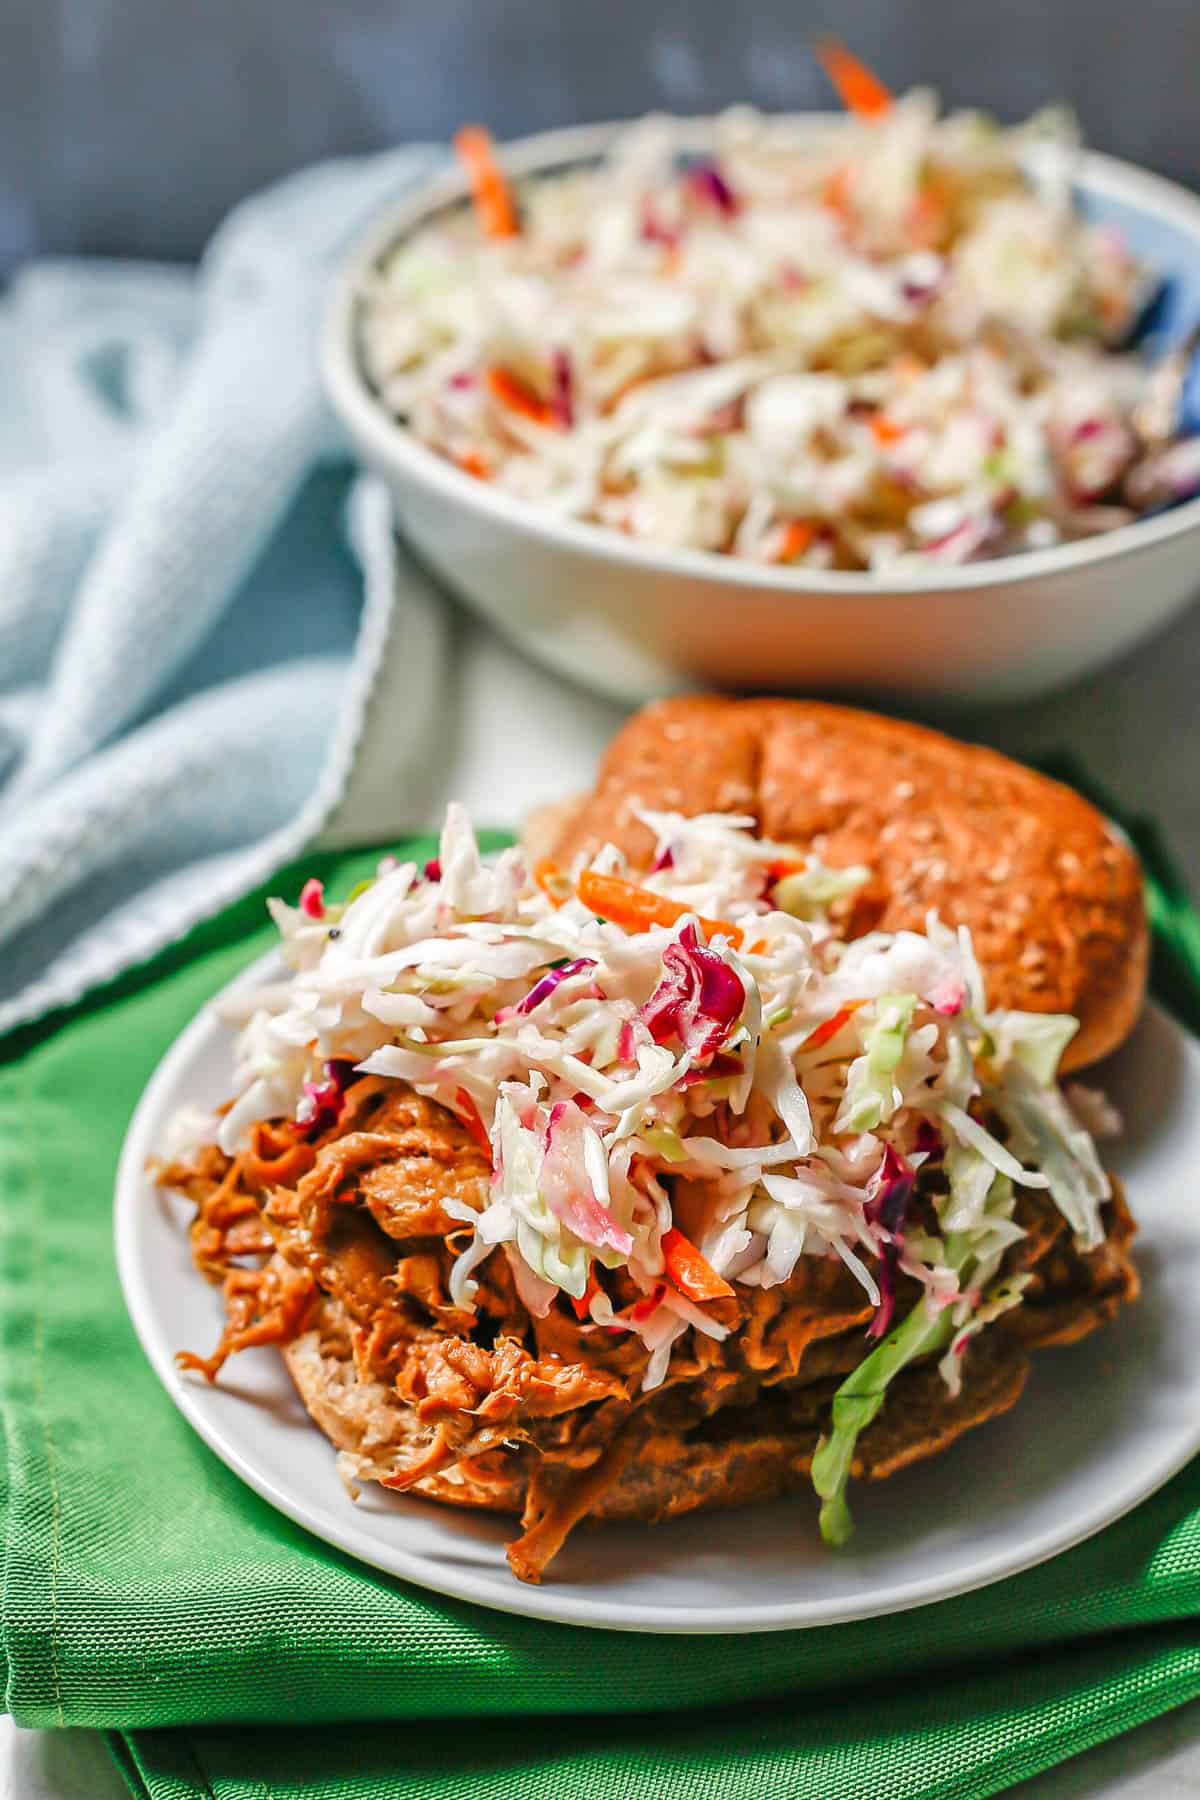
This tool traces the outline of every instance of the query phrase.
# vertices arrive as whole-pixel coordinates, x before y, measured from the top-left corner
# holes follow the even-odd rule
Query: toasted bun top
[[[847,931],[921,929],[931,908],[948,924],[969,926],[993,1005],[1076,1015],[1081,1026],[1064,1059],[1064,1069],[1083,1067],[1116,1048],[1133,1026],[1143,1001],[1148,959],[1148,935],[1139,862],[1124,838],[1096,809],[1072,790],[989,749],[968,745],[931,730],[858,710],[812,702],[691,697],[655,703],[638,714],[616,736],[602,763],[594,792],[552,827],[552,853],[564,863],[611,840],[642,868],[653,856],[653,835],[634,815],[636,805],[681,812],[729,811],[753,814],[763,835],[814,851],[833,867],[866,863],[874,874],[844,920]]]

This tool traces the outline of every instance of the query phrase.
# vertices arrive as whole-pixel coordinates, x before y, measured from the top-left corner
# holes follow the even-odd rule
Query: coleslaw
[[[849,902],[869,872],[830,868],[786,845],[755,838],[750,817],[641,812],[658,841],[654,872],[635,881],[611,844],[589,864],[562,871],[511,849],[485,864],[463,809],[450,807],[435,861],[392,863],[340,905],[308,882],[297,905],[271,901],[288,974],[221,1003],[237,1032],[233,1100],[221,1115],[184,1121],[189,1136],[236,1155],[257,1120],[283,1118],[329,1127],[356,1072],[406,1083],[459,1116],[493,1163],[486,1209],[445,1202],[461,1226],[449,1288],[454,1307],[472,1311],[475,1271],[490,1256],[506,1257],[525,1308],[536,1317],[567,1305],[590,1331],[635,1333],[645,1348],[644,1389],[667,1378],[673,1346],[690,1330],[722,1341],[737,1328],[737,1290],[787,1283],[801,1258],[839,1258],[860,1285],[871,1313],[866,1360],[842,1386],[814,1472],[827,1537],[839,1542],[849,1528],[844,1492],[856,1440],[895,1374],[914,1358],[940,1354],[948,1391],[955,1392],[967,1340],[1020,1299],[1021,1277],[1006,1273],[1006,1253],[1025,1235],[1016,1214],[1021,1189],[1046,1189],[1084,1251],[1101,1243],[1109,1184],[1088,1131],[1056,1084],[1058,1059],[1077,1026],[1072,1017],[990,1010],[969,936],[929,917],[925,930],[840,937],[829,908]]]
[[[471,475],[566,518],[590,521],[649,542],[813,569],[886,571],[980,560],[1101,532],[1200,490],[1200,441],[1185,434],[1172,375],[1163,428],[1162,376],[1129,347],[1162,284],[1129,250],[1114,227],[1082,218],[1071,194],[1078,133],[1061,111],[1006,130],[976,112],[941,115],[927,91],[869,106],[819,135],[806,123],[734,109],[717,120],[712,156],[687,158],[678,121],[652,116],[621,132],[600,164],[530,180],[511,192],[479,128],[460,134],[477,208],[443,213],[386,255],[363,296],[360,351],[380,401],[424,443]]]

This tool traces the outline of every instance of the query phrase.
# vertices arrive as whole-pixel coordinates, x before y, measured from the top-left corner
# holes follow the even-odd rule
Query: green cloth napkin
[[[690,1640],[588,1631],[495,1614],[409,1588],[329,1548],[271,1510],[209,1453],[175,1410],[142,1357],[120,1299],[111,1244],[111,1192],[118,1151],[131,1111],[157,1061],[200,1005],[272,939],[257,894],[71,1014],[19,1034],[0,1047],[0,1412],[6,1541],[0,1626],[6,1704],[20,1724],[104,1726],[133,1793],[159,1800],[460,1800],[709,1797],[985,1796],[1200,1692],[1200,1460],[1120,1524],[1050,1564],[977,1594],[912,1613],[818,1631]],[[1193,1025],[1200,1024],[1200,924],[1156,839],[1138,832],[1152,888],[1160,993]],[[307,862],[340,894],[374,864],[367,854]],[[292,868],[270,885],[294,893],[302,872]]]

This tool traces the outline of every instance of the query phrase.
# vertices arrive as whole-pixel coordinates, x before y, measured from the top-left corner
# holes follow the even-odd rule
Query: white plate
[[[144,1348],[168,1393],[208,1446],[265,1499],[315,1534],[356,1557],[424,1587],[506,1611],[589,1626],[679,1633],[756,1631],[822,1625],[911,1608],[968,1591],[1035,1565],[1102,1529],[1160,1486],[1200,1448],[1200,1334],[1195,1331],[1195,1297],[1200,1288],[1200,1210],[1195,1199],[1200,1158],[1200,1047],[1161,1012],[1151,1009],[1130,1044],[1101,1071],[1100,1080],[1126,1113],[1127,1131],[1112,1157],[1142,1228],[1137,1249],[1145,1296],[1114,1324],[1075,1348],[1042,1352],[1018,1407],[968,1435],[942,1457],[851,1495],[858,1527],[851,1549],[833,1554],[819,1543],[814,1500],[803,1491],[785,1502],[651,1527],[613,1526],[576,1532],[540,1588],[513,1579],[502,1550],[513,1524],[368,1487],[357,1504],[341,1488],[331,1448],[303,1410],[277,1353],[259,1349],[236,1356],[214,1389],[174,1368],[173,1354],[180,1346],[207,1351],[220,1329],[220,1297],[192,1269],[185,1227],[191,1208],[154,1190],[143,1170],[173,1108],[190,1101],[213,1105],[228,1094],[230,1036],[209,1010],[194,1020],[162,1061],[131,1122],[118,1174],[116,1217],[117,1257],[127,1305]],[[235,984],[264,977],[261,964]]]

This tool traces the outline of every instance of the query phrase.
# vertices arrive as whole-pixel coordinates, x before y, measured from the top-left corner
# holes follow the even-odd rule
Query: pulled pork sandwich
[[[1101,1096],[1057,1079],[1115,1047],[1134,1023],[1145,984],[1147,938],[1137,861],[1102,816],[1070,791],[988,752],[859,712],[807,703],[682,700],[647,709],[616,738],[592,796],[539,822],[540,843],[482,863],[466,816],[452,806],[433,862],[381,863],[377,878],[335,905],[310,881],[294,906],[272,901],[288,976],[222,1003],[237,1032],[233,1099],[217,1115],[181,1117],[156,1176],[192,1199],[195,1264],[225,1290],[226,1326],[212,1355],[179,1357],[210,1379],[244,1345],[278,1345],[307,1408],[337,1448],[344,1478],[522,1517],[508,1557],[517,1576],[537,1581],[578,1520],[647,1519],[763,1499],[811,1482],[826,1540],[849,1536],[848,1482],[884,1478],[1015,1403],[1034,1347],[1077,1341],[1137,1294],[1130,1217],[1089,1133],[1112,1123]]]

